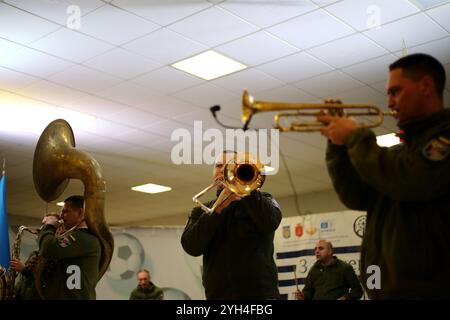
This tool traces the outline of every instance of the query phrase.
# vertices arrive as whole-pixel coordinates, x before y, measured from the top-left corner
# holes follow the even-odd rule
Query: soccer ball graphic
[[[107,277],[117,280],[126,280],[131,278],[135,278],[137,272],[143,265],[145,255],[143,247],[138,239],[130,234],[126,233],[119,233],[114,235],[114,250],[111,262],[106,273]]]

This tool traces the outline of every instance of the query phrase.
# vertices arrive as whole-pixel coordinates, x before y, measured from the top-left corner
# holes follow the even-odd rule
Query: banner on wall
[[[306,215],[304,216],[283,218],[281,223],[276,232],[274,241],[276,262],[279,274],[279,287],[281,299],[294,300],[296,289],[302,290],[307,275],[316,260],[314,251],[315,245],[319,239],[330,241],[333,245],[334,249],[334,254],[340,259],[347,262],[353,266],[357,275],[360,273],[360,247],[365,226],[366,212],[350,211],[343,211],[341,212],[336,212]]]

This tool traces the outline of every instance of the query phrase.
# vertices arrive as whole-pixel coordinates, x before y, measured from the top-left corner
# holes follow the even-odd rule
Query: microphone
[[[216,112],[220,111],[221,108],[220,105],[215,105],[211,107],[210,106],[210,111],[211,111],[214,118],[216,118]]]

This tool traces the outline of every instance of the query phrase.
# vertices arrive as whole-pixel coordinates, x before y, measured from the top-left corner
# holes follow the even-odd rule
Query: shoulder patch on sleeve
[[[428,159],[434,161],[440,161],[446,158],[450,151],[450,140],[447,138],[443,136],[439,136],[438,138],[434,138],[429,141],[422,150],[423,155]]]
[[[70,237],[63,236],[65,237],[60,238],[57,240],[60,247],[64,247],[63,248],[71,245],[72,243],[70,239],[68,238]]]

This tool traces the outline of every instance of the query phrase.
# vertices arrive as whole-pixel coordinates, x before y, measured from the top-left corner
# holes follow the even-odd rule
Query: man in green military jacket
[[[343,203],[350,209],[367,211],[367,221],[361,251],[361,270],[362,282],[371,299],[450,299],[450,231],[450,109],[444,109],[443,93],[446,77],[442,64],[433,57],[425,54],[413,54],[404,57],[391,64],[387,87],[388,107],[396,112],[398,126],[402,129],[404,142],[395,148],[378,147],[374,132],[357,124],[353,120],[343,117],[321,116],[317,119],[327,125],[321,131],[329,140],[326,158],[328,169],[336,191]]]
[[[43,291],[45,299],[68,299],[95,300],[96,296],[95,288],[97,284],[101,251],[101,247],[98,238],[89,231],[84,220],[84,200],[82,196],[71,196],[64,201],[64,206],[62,210],[60,218],[64,220],[64,228],[66,231],[58,235],[56,233],[58,222],[58,218],[53,215],[47,215],[43,221],[44,225],[40,233],[39,240],[39,254],[48,261],[53,261],[53,267],[50,274],[44,277],[45,287]]]
[[[151,281],[150,273],[147,269],[142,269],[137,272],[138,287],[131,292],[129,300],[163,300],[164,294],[162,290],[156,286]]]
[[[319,240],[316,245],[315,249],[315,253],[317,261],[310,270],[307,276],[303,290],[297,293],[297,299],[302,300],[359,300],[363,294],[363,290],[352,266],[333,255],[333,248],[331,242],[323,240]]]

